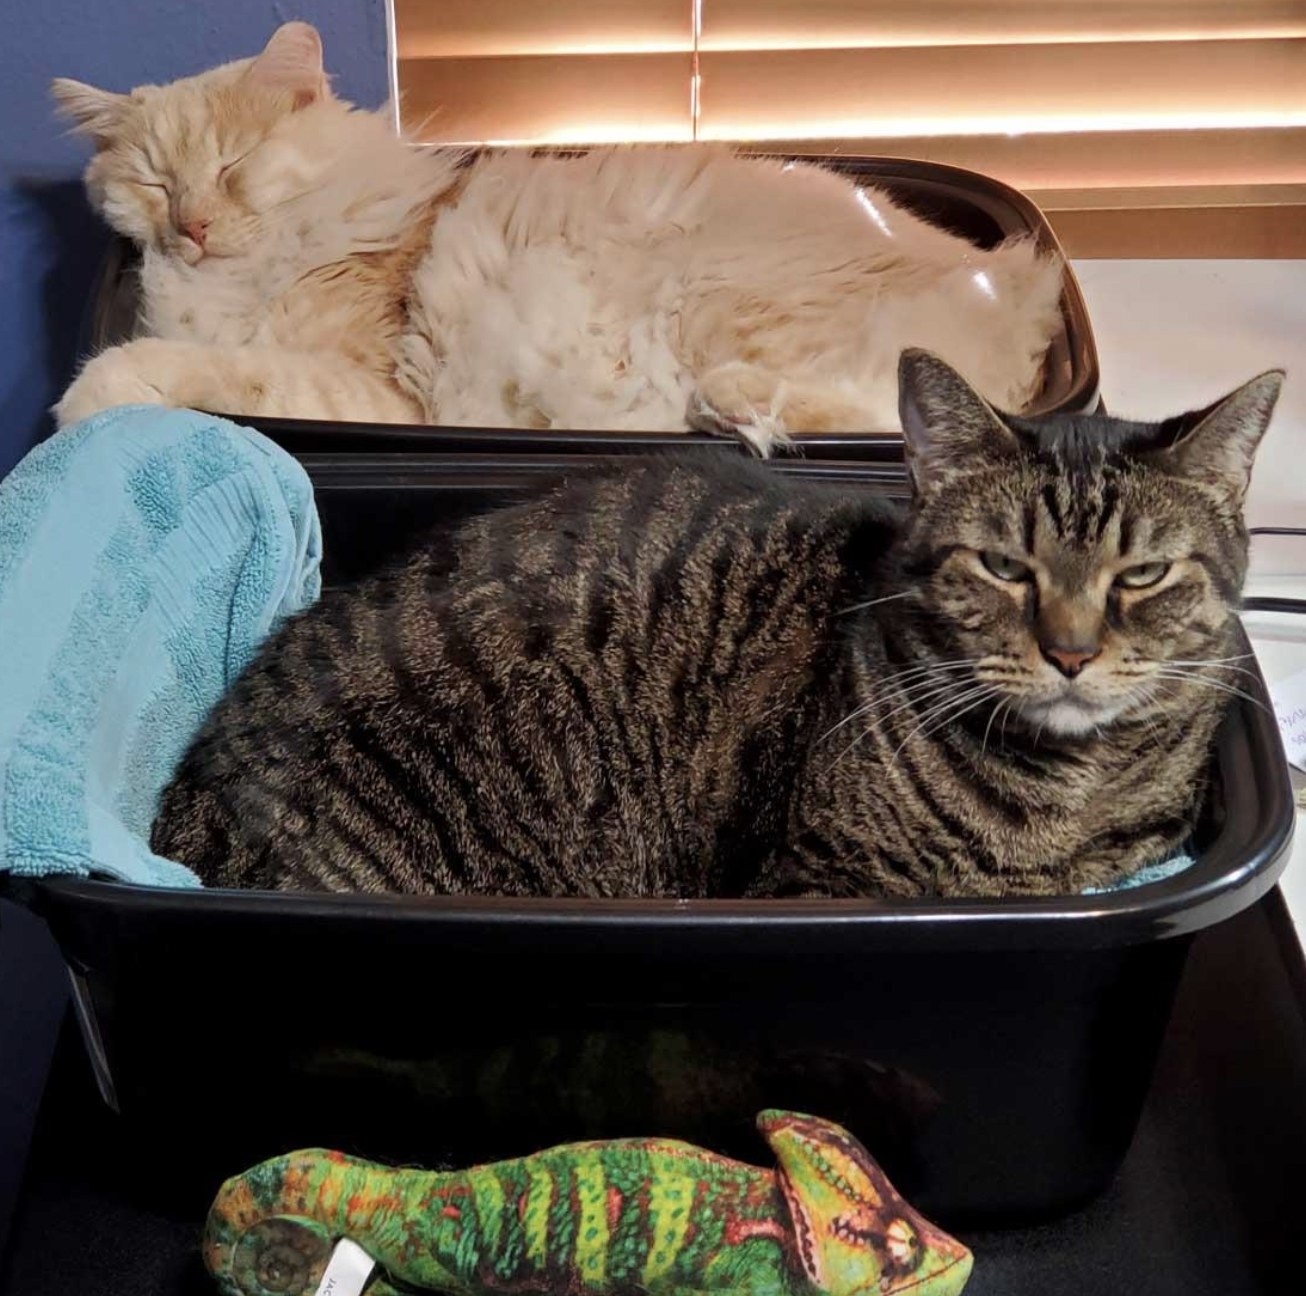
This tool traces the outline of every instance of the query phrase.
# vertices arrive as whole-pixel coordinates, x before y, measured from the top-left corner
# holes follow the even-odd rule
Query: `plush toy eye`
[[[1027,565],[1019,561],[997,551],[983,551],[980,555],[982,563],[989,572],[1000,580],[1011,582],[1028,580],[1032,572]]]
[[[915,1232],[904,1219],[894,1219],[888,1228],[885,1237],[886,1250],[894,1267],[900,1270],[914,1269],[919,1260],[919,1244]]]
[[[1142,589],[1158,584],[1170,570],[1170,563],[1157,561],[1137,565],[1123,570],[1116,576],[1116,585],[1132,589]]]
[[[230,1253],[230,1268],[227,1289],[236,1289],[244,1296],[297,1296],[317,1290],[332,1253],[333,1243],[325,1227],[316,1221],[284,1216],[271,1216],[254,1223],[239,1239]]]

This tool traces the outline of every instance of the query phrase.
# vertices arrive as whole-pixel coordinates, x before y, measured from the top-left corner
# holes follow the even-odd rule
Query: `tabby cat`
[[[95,209],[141,249],[141,336],[92,358],[56,407],[61,425],[122,403],[162,403],[241,415],[537,428],[685,431],[689,426],[743,436],[764,453],[791,432],[885,430],[896,420],[895,364],[904,346],[924,346],[948,359],[990,400],[1019,409],[1038,396],[1046,350],[1061,321],[1062,259],[1024,238],[984,250],[922,219],[881,192],[817,166],[739,155],[723,144],[594,148],[581,156],[417,147],[395,134],[391,113],[362,111],[332,95],[317,31],[298,21],[279,28],[261,54],[171,82],[118,93],[62,78],[53,87],[61,108],[96,145],[85,179]]]
[[[1073,892],[1110,883],[1183,843],[1203,796],[1213,734],[1228,698],[1246,678],[1235,620],[1248,543],[1240,511],[1255,451],[1277,399],[1283,374],[1267,372],[1207,409],[1152,425],[1093,415],[1027,420],[998,413],[936,356],[912,350],[899,363],[913,499],[904,514],[863,492],[807,483],[734,455],[639,460],[572,472],[537,498],[472,520],[448,543],[422,548],[398,569],[328,596],[279,630],[204,726],[163,798],[152,846],[220,887],[598,896],[903,896]]]

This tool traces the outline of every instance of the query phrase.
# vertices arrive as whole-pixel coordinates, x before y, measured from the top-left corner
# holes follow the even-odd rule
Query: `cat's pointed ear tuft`
[[[250,64],[246,73],[249,83],[289,94],[297,111],[327,96],[328,88],[323,62],[323,50],[320,36],[314,27],[302,21],[292,21],[284,24],[275,31],[264,49]]]
[[[90,137],[100,149],[110,143],[121,127],[124,112],[130,101],[130,96],[103,90],[70,78],[55,78],[51,84],[51,93],[56,102],[59,114],[71,120],[77,133]]]
[[[949,365],[927,350],[912,348],[901,353],[899,364],[899,408],[908,466],[918,496],[955,476],[991,464],[994,459],[1013,454],[1020,448],[1017,436],[992,407]]]
[[[1271,370],[1255,377],[1212,405],[1162,424],[1162,436],[1169,442],[1157,455],[1161,467],[1214,489],[1241,506],[1249,486],[1256,451],[1269,425],[1285,379],[1284,370]]]

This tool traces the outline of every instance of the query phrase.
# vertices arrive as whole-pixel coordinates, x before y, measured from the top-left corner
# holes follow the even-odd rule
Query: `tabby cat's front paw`
[[[110,349],[88,361],[52,411],[58,427],[66,427],[103,410],[129,404],[171,404],[162,389],[143,375],[148,369],[150,348],[140,346],[143,339]]]

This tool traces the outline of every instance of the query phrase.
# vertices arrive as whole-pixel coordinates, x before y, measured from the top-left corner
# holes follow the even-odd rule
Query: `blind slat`
[[[1306,39],[1200,41],[834,50],[707,52],[700,57],[700,138],[728,139],[978,134],[1051,130],[1179,129],[1199,126],[1306,125]]]
[[[1094,258],[1143,259],[1195,258],[1301,259],[1306,256],[1306,205],[1273,206],[1161,207],[1142,209],[1054,211],[1049,220],[1067,256],[1082,259]]]
[[[395,19],[400,59],[550,54],[645,53],[693,50],[693,10],[689,0],[474,0],[395,0]]]
[[[1039,201],[1052,193],[1071,190],[1203,186],[1300,186],[1306,184],[1306,127],[1241,130],[1124,131],[1054,132],[1016,136],[999,135],[833,139],[798,141],[759,141],[750,146],[758,151],[824,154],[856,154],[930,160],[980,171],[1026,192]]]
[[[702,0],[701,48],[715,50],[845,48],[897,45],[1031,42],[1229,38],[1306,35],[1306,7],[1301,0],[1105,0],[874,0]]]
[[[404,59],[399,66],[404,127],[425,140],[463,143],[488,142],[586,143],[689,140],[692,133],[690,111],[691,57],[687,52],[671,54]]]

